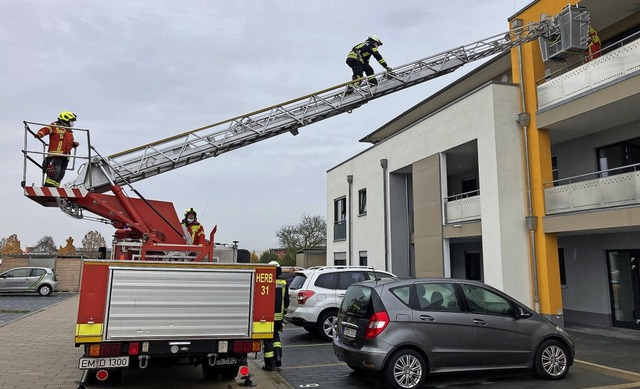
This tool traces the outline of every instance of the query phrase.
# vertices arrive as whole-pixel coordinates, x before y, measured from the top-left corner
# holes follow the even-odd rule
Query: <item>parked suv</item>
[[[55,273],[51,268],[37,267],[17,267],[0,274],[0,292],[36,292],[43,296],[47,296],[57,289],[57,277]]]
[[[346,290],[351,284],[362,281],[369,280],[395,278],[393,274],[375,269],[371,267],[355,266],[326,266],[322,267],[312,267],[305,270],[296,271],[289,287],[290,304],[285,319],[296,326],[301,326],[311,333],[317,333],[323,340],[331,340],[334,335],[338,309]]]
[[[370,281],[350,286],[341,304],[333,346],[335,355],[355,371],[373,370],[382,372],[389,386],[393,388],[416,388],[422,386],[428,373],[497,369],[529,368],[545,379],[560,379],[566,375],[575,357],[574,343],[563,329],[502,292],[480,282],[439,278],[423,279]]]

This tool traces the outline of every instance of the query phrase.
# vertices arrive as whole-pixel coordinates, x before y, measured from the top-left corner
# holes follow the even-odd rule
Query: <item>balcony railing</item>
[[[627,205],[640,204],[640,164],[636,164],[572,177],[545,183],[545,206],[547,215],[606,208]],[[594,176],[598,178],[588,179]]]
[[[640,42],[638,33],[621,41],[602,49],[602,56],[550,80],[546,80],[537,87],[538,109],[541,110],[563,102],[592,90],[614,82],[633,73],[640,71]]]
[[[445,223],[449,224],[461,222],[478,220],[481,218],[480,207],[480,194],[479,190],[476,190],[451,196],[444,198],[445,216]]]

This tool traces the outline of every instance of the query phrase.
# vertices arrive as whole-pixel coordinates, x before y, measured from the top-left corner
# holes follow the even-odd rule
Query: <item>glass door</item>
[[[640,250],[623,250],[621,251],[612,251],[608,252],[609,283],[612,308],[613,325],[617,327],[640,329]]]

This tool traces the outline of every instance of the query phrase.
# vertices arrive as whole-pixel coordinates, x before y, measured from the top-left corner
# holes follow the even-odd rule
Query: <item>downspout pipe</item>
[[[387,185],[388,187],[387,175],[388,159],[381,159],[380,164],[382,168],[383,176],[383,203],[384,221],[383,225],[384,233],[384,257],[385,271],[389,271],[389,254],[388,231],[388,217],[387,194]]]
[[[348,258],[347,265],[353,265],[353,258],[352,253],[353,255],[352,232],[352,196],[353,192],[352,187],[353,189],[353,175],[347,175],[348,188],[347,211],[347,215],[348,237],[347,235],[348,243]]]
[[[534,297],[534,308],[536,312],[540,312],[538,277],[537,254],[535,240],[536,238],[535,231],[537,227],[537,218],[533,213],[532,195],[531,170],[530,163],[530,154],[528,138],[528,129],[530,122],[530,115],[527,111],[526,99],[524,85],[524,77],[522,53],[521,45],[517,45],[519,68],[519,85],[521,97],[522,112],[518,116],[518,123],[523,129],[525,156],[526,179],[527,191],[528,213],[526,219],[526,225],[529,231],[533,275]],[[512,28],[523,27],[523,19],[515,19],[512,23]]]

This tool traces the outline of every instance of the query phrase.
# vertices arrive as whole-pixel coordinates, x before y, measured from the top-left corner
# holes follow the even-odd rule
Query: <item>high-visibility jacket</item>
[[[199,245],[205,245],[205,235],[203,226],[199,222],[195,221],[189,225],[185,219],[182,224],[186,239],[188,244]]]
[[[77,142],[75,142],[72,130],[67,128],[57,127],[61,124],[59,122],[55,122],[50,125],[43,127],[37,132],[37,137],[41,138],[49,134],[49,139],[48,152],[51,154],[64,154],[69,155],[73,147],[77,146]]]
[[[274,321],[282,321],[285,313],[289,305],[289,295],[286,280],[276,279],[275,304],[275,310]]]
[[[387,68],[388,66],[376,47],[374,46],[370,46],[367,42],[363,42],[353,47],[352,51],[348,54],[347,58],[355,59],[364,64],[369,62],[371,56],[375,57],[382,67]]]

